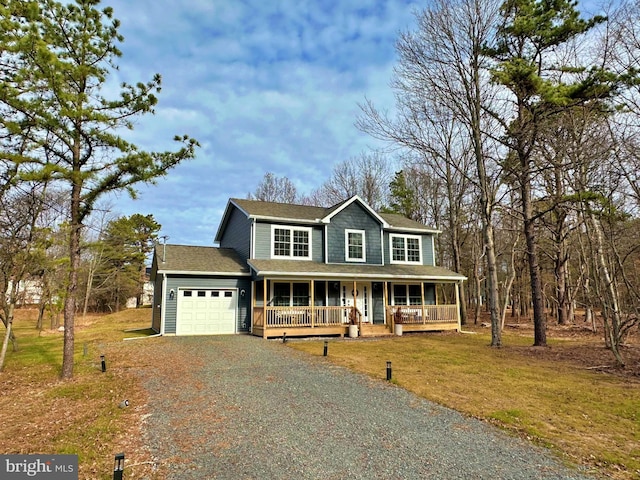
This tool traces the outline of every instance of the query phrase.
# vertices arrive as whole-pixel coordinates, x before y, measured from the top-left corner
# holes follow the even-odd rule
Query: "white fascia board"
[[[335,279],[339,278],[356,279],[381,280],[405,280],[440,281],[457,282],[467,280],[467,277],[461,276],[449,277],[451,276],[407,275],[375,274],[351,273],[334,273],[302,272],[263,271],[256,271],[256,275],[262,277],[285,277],[306,278],[310,277],[317,278]]]
[[[347,201],[343,203],[340,207],[333,211],[328,215],[321,219],[324,223],[330,223],[330,219],[336,215],[350,205],[357,201],[375,218],[379,221],[383,228],[388,228],[389,224],[374,210],[363,200],[356,194]]]
[[[426,234],[441,234],[443,230],[427,228],[423,229],[413,228],[407,228],[395,227],[391,226],[386,228],[386,230],[391,232],[398,233],[403,233]]]
[[[165,270],[157,272],[167,275],[178,275],[209,276],[251,276],[251,273],[245,272],[223,272],[201,271],[182,271],[176,270],[174,271]]]
[[[319,219],[312,220],[308,219],[299,219],[287,217],[278,217],[259,215],[249,215],[247,218],[261,221],[272,222],[276,222],[284,224],[295,224],[314,225],[320,223]]]

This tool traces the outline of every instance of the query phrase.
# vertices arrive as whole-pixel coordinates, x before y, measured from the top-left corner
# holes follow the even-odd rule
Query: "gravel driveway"
[[[546,452],[483,423],[429,402],[386,382],[374,380],[333,365],[324,357],[310,357],[276,342],[248,336],[162,338],[151,345],[151,358],[172,360],[151,362],[141,370],[149,397],[149,415],[145,428],[146,439],[155,459],[168,468],[168,478],[177,479],[540,479],[577,479],[592,478],[565,467]]]

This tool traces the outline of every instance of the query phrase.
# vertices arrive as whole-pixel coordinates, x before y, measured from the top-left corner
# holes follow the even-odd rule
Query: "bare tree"
[[[469,176],[476,188],[483,231],[483,249],[487,265],[488,299],[492,328],[492,346],[501,346],[498,284],[493,226],[493,216],[500,173],[488,152],[491,150],[493,121],[485,114],[486,106],[492,102],[493,91],[488,82],[482,46],[491,41],[496,25],[499,4],[498,0],[435,0],[431,5],[417,15],[418,31],[401,34],[396,47],[400,57],[392,85],[396,91],[398,118],[392,119],[378,111],[370,101],[362,106],[363,114],[356,124],[364,131],[422,155],[433,153],[432,140],[442,126],[441,119],[458,123],[457,130],[470,140],[469,151],[475,165],[475,171],[472,177],[460,163],[460,159],[452,152],[441,159],[449,163],[450,170]]]
[[[334,166],[331,177],[317,190],[310,195],[311,203],[327,206],[333,205],[352,197],[358,195],[375,210],[380,210],[387,202],[388,187],[392,174],[392,162],[379,152],[362,153]]]
[[[253,194],[250,193],[247,198],[268,202],[289,203],[296,203],[298,199],[297,189],[288,177],[279,177],[270,172],[267,172]]]

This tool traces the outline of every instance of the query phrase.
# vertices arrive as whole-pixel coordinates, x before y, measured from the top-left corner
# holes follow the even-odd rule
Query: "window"
[[[421,263],[421,236],[399,235],[390,235],[391,259],[391,263]]]
[[[421,289],[419,284],[411,284],[407,285],[401,284],[393,284],[393,305],[421,305],[422,301]]]
[[[357,261],[362,262],[366,261],[365,231],[361,230],[345,230],[345,245],[346,261]]]
[[[311,245],[310,241],[311,233],[311,229],[302,227],[296,228],[290,227],[272,226],[272,257],[292,259],[311,259]]]
[[[274,282],[273,287],[273,297],[270,304],[276,306],[309,306],[310,298],[309,283]]]

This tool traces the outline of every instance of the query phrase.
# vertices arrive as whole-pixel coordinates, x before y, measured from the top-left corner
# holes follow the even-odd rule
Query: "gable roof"
[[[385,220],[366,203],[357,195],[355,195],[349,199],[334,206],[330,208],[328,214],[322,218],[323,222],[329,222],[332,218],[350,205],[354,203],[358,203],[374,218],[385,228],[389,226]]]
[[[323,207],[310,206],[285,203],[267,202],[243,199],[230,199],[230,203],[234,204],[250,218],[272,219],[292,221],[299,220],[297,221],[315,222],[326,215],[328,209]]]
[[[154,253],[152,272],[151,276],[153,281],[157,273],[184,274],[223,275],[250,275],[248,267],[235,250],[228,248],[176,245],[166,244],[168,245],[156,245]]]
[[[271,221],[280,221],[289,223],[308,224],[320,224],[329,222],[332,217],[354,202],[358,202],[386,229],[398,231],[421,233],[441,233],[441,231],[405,217],[399,214],[379,213],[375,211],[363,200],[356,195],[331,207],[323,207],[242,199],[233,198],[229,200],[214,240],[219,241],[222,234],[230,217],[232,208],[236,208],[248,218]]]

